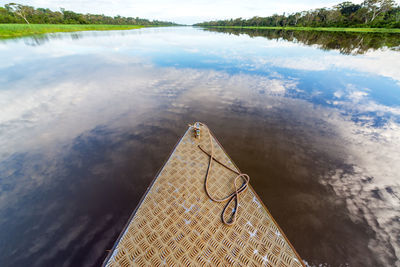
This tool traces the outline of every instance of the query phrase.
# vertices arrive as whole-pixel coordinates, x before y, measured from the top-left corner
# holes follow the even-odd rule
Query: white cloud
[[[250,60],[258,68],[264,65],[270,65],[285,68],[312,71],[320,71],[336,69],[344,69],[367,73],[373,75],[378,75],[390,78],[396,81],[400,84],[400,53],[386,49],[382,49],[368,52],[362,55],[354,56],[345,56],[336,51],[319,51],[321,52],[315,51],[315,47],[304,46],[306,45],[300,46],[297,43],[297,47],[293,47],[292,51],[296,51],[296,54],[279,55],[269,54],[265,56],[261,54],[248,56],[249,55],[239,55],[236,57],[240,60]],[[283,43],[281,42],[271,41],[268,42],[273,42],[279,45]],[[308,52],[313,51],[312,57]],[[286,46],[285,45],[281,45],[282,49]]]
[[[232,100],[230,94],[235,98],[240,94],[243,87],[249,87],[253,90],[263,89],[266,94],[277,95],[283,95],[287,89],[292,89],[296,86],[294,82],[260,76],[256,76],[240,74],[231,76],[225,73],[221,73],[210,70],[201,72],[196,70],[188,69],[181,70],[173,68],[159,68],[143,62],[138,63],[136,59],[130,60],[122,56],[105,57],[100,65],[121,65],[126,67],[111,75],[101,68],[92,75],[104,77],[100,81],[94,80],[88,82],[86,77],[81,77],[78,71],[74,72],[73,77],[66,74],[55,83],[41,84],[37,89],[31,79],[27,79],[21,83],[13,86],[12,90],[6,90],[0,91],[0,130],[2,137],[0,141],[0,151],[7,152],[4,156],[25,150],[29,147],[35,149],[44,146],[53,146],[57,143],[64,144],[81,133],[94,128],[97,125],[108,124],[116,117],[127,112],[138,114],[147,112],[158,105],[157,98],[163,96],[170,97],[187,88],[195,88],[194,91],[205,92],[202,88],[204,81],[208,81],[208,87],[220,90],[222,80],[225,88],[230,88],[230,93],[224,93],[226,102]],[[38,80],[44,79],[42,71],[38,70],[31,78]],[[132,106],[125,98],[135,99],[140,97],[141,101]],[[44,75],[53,76],[47,70]],[[125,79],[125,75],[130,76],[129,80]],[[153,73],[157,73],[157,78],[153,77]],[[54,124],[58,126],[49,128],[49,126]],[[100,112],[103,116],[95,116]],[[64,63],[67,69],[68,62]],[[89,60],[97,60],[93,58]]]
[[[363,99],[368,95],[368,93],[361,91],[355,91],[353,92],[349,95],[349,97],[352,101],[353,99],[353,102],[359,102]]]
[[[393,122],[390,122],[381,128],[370,127],[365,125],[361,125],[338,117],[330,117],[328,120],[334,125],[344,140],[342,145],[346,146],[348,153],[347,163],[353,166],[353,172],[349,173],[341,169],[336,170],[336,173],[326,177],[325,183],[330,184],[338,195],[345,199],[353,220],[357,223],[366,221],[376,234],[376,238],[370,240],[369,246],[371,250],[375,251],[378,258],[385,265],[391,265],[384,252],[386,250],[393,250],[396,258],[399,259],[400,253],[400,247],[396,239],[400,233],[398,219],[400,207],[400,184],[397,178],[400,171],[400,153],[400,125]],[[400,263],[398,259],[395,264],[396,266]]]

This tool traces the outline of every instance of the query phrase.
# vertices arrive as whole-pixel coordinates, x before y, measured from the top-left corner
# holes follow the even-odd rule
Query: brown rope
[[[212,201],[219,202],[224,202],[228,201],[221,214],[222,222],[227,225],[233,225],[236,221],[236,215],[238,211],[239,195],[247,189],[249,183],[250,177],[246,174],[244,174],[234,170],[221,162],[214,157],[214,151],[213,138],[210,130],[206,124],[198,122],[198,125],[203,126],[207,129],[211,147],[211,153],[206,152],[199,144],[198,146],[202,151],[210,157],[208,165],[207,172],[205,178],[205,191],[207,195]],[[229,170],[237,174],[234,180],[235,191],[225,197],[220,199],[213,197],[210,193],[208,189],[208,178],[210,174],[212,167],[212,162],[215,161]],[[224,216],[228,207],[232,201],[235,201],[235,206],[232,212],[230,221],[226,221]],[[237,182],[240,178],[244,181],[240,187],[237,186]],[[197,123],[193,124],[197,126]]]

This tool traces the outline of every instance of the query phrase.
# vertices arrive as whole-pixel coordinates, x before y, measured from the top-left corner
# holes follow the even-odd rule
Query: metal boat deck
[[[210,146],[208,138],[195,138],[190,126],[170,155],[168,160],[153,181],[103,264],[109,266],[305,266],[299,256],[251,186],[244,192],[240,196],[236,223],[232,226],[224,225],[221,221],[221,213],[226,203],[219,203],[211,201],[206,194],[204,188],[204,180],[210,157],[200,149],[198,145],[206,148]],[[217,197],[223,197],[235,190],[233,182],[236,174],[219,164],[214,163],[211,171],[208,183],[210,192]],[[217,160],[235,170],[239,171],[217,140],[213,136],[214,155]]]

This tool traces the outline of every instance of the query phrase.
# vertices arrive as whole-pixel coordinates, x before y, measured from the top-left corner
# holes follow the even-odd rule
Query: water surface
[[[250,175],[253,186],[304,260],[312,266],[399,266],[400,248],[400,60],[398,37],[386,36],[323,33],[255,32],[210,31],[197,28],[182,27],[178,28],[153,28],[128,31],[65,33],[10,40],[0,42],[0,247],[0,266],[98,266],[103,260],[150,182],[189,123],[195,121],[204,121],[209,125],[229,154],[242,170]]]

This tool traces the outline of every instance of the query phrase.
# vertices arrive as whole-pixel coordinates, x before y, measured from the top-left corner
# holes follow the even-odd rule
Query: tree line
[[[0,7],[0,23],[5,23],[50,24],[99,24],[122,25],[178,25],[172,22],[144,19],[140,18],[116,16],[113,17],[104,15],[94,14],[81,14],[66,10],[62,8],[58,11],[53,11],[47,8],[36,8],[29,6],[14,3],[4,4],[4,7]]]
[[[231,28],[219,28],[212,27],[203,29],[206,31],[218,32],[236,35],[246,34],[251,37],[264,37],[270,40],[284,40],[292,42],[300,43],[311,46],[316,45],[321,49],[326,50],[337,50],[343,54],[363,54],[371,50],[376,50],[385,47],[395,51],[400,51],[400,38],[398,38],[397,34],[379,33],[365,33],[343,32],[306,31],[282,30],[263,29]]]
[[[249,19],[235,18],[237,19],[211,21],[195,24],[197,26],[271,26],[284,27],[288,26],[297,27],[359,27],[394,28],[400,28],[400,6],[396,4],[393,0],[366,0],[360,4],[355,4],[349,1],[343,2],[330,8],[320,8],[312,10],[280,15],[276,14],[268,17],[254,17]]]

